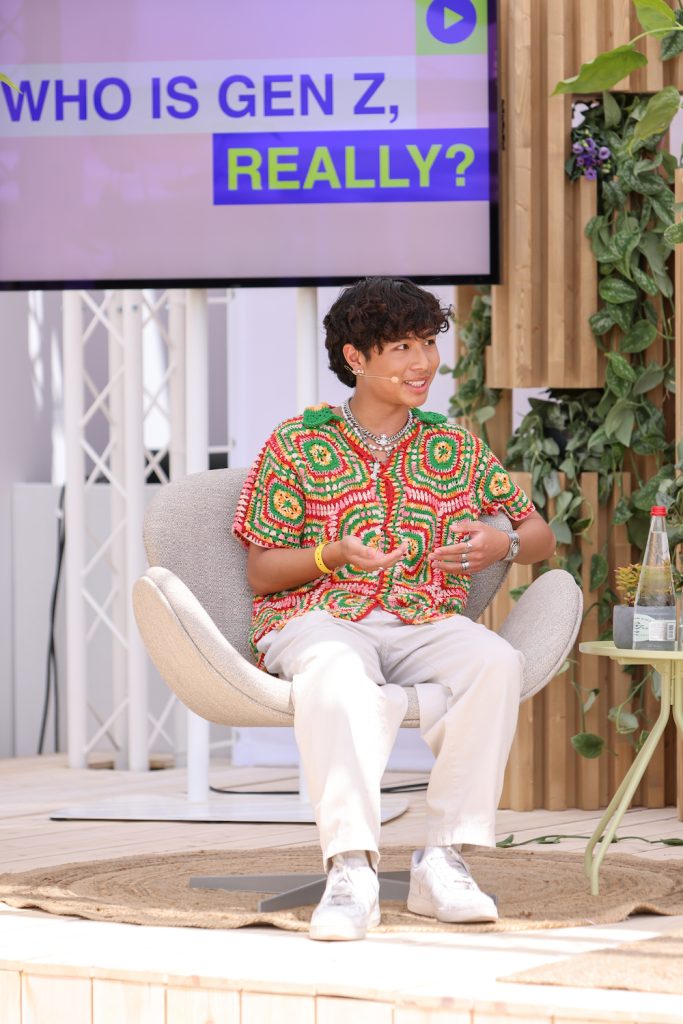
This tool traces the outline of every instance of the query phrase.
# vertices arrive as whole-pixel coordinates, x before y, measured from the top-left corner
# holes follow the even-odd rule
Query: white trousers
[[[291,620],[279,631],[271,632],[258,643],[269,672],[292,680],[295,735],[319,830],[325,866],[336,853],[352,850],[369,850],[375,864],[379,862],[380,782],[407,706],[406,686],[417,686],[421,734],[435,756],[426,796],[426,845],[463,844],[495,846],[495,816],[503,784],[504,772],[516,727],[524,657],[497,634],[459,614],[420,625],[407,624],[385,611],[375,610],[358,623],[336,618],[318,609]]]

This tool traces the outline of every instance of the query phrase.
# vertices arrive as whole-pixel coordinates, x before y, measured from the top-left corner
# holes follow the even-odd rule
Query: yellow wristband
[[[334,570],[328,567],[325,563],[322,556],[322,552],[327,543],[328,542],[323,542],[318,544],[314,552],[314,557],[317,568],[324,574],[331,574]]]

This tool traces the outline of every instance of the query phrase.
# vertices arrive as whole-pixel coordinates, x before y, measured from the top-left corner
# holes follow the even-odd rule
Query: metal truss
[[[207,466],[208,428],[189,431],[186,416],[187,363],[185,345],[188,323],[194,333],[197,351],[206,351],[206,292],[173,290],[160,292],[125,290],[101,293],[70,291],[63,294],[64,378],[67,479],[65,503],[66,533],[65,577],[67,632],[68,740],[70,766],[87,767],[89,754],[105,739],[112,749],[117,767],[146,771],[152,744],[163,738],[174,750],[183,745],[172,726],[175,698],[170,698],[156,718],[148,708],[148,660],[135,624],[129,596],[134,582],[146,566],[141,530],[145,501],[145,482],[151,479],[162,483]],[[151,386],[144,381],[143,360],[147,344],[164,345],[164,370]],[[145,444],[145,424],[152,415],[166,422],[166,443],[153,447]],[[206,359],[200,357],[193,376],[195,393],[206,410]],[[109,515],[102,515],[96,490],[107,484]],[[88,514],[97,503],[99,515]]]

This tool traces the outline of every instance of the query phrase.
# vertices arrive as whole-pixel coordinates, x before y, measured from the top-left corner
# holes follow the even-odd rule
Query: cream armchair
[[[246,580],[246,551],[231,535],[231,525],[246,469],[228,469],[198,473],[163,487],[150,503],[145,517],[144,536],[150,567],[136,583],[133,597],[137,623],[151,659],[166,682],[188,708],[211,722],[234,726],[292,726],[291,682],[271,676],[256,667],[248,643],[252,596]],[[500,634],[526,657],[521,701],[529,699],[556,675],[574,645],[582,615],[582,593],[568,572],[553,569],[540,577],[528,588],[501,627]],[[474,576],[466,615],[477,620],[501,585],[509,566],[499,563]],[[411,686],[403,726],[413,728],[419,725],[417,693]],[[505,514],[488,521],[504,530],[512,528]],[[270,908],[286,905],[284,896],[266,902]],[[385,879],[381,895],[389,895]],[[311,889],[304,902],[316,895]],[[266,880],[255,881],[255,889]],[[259,891],[269,891],[263,883]]]

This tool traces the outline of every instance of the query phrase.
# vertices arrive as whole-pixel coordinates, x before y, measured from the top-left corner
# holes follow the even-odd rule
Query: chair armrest
[[[163,678],[183,703],[198,715],[215,723],[238,726],[292,725],[291,685],[258,669],[243,658],[225,638],[189,588],[168,569],[156,566],[149,569],[136,583],[133,590],[133,603],[137,624],[150,657]]]
[[[583,595],[570,573],[556,568],[538,577],[524,593],[499,630],[500,635],[525,656],[525,668],[520,702],[527,700],[546,685],[559,671],[574,646],[582,620],[583,606]]]

